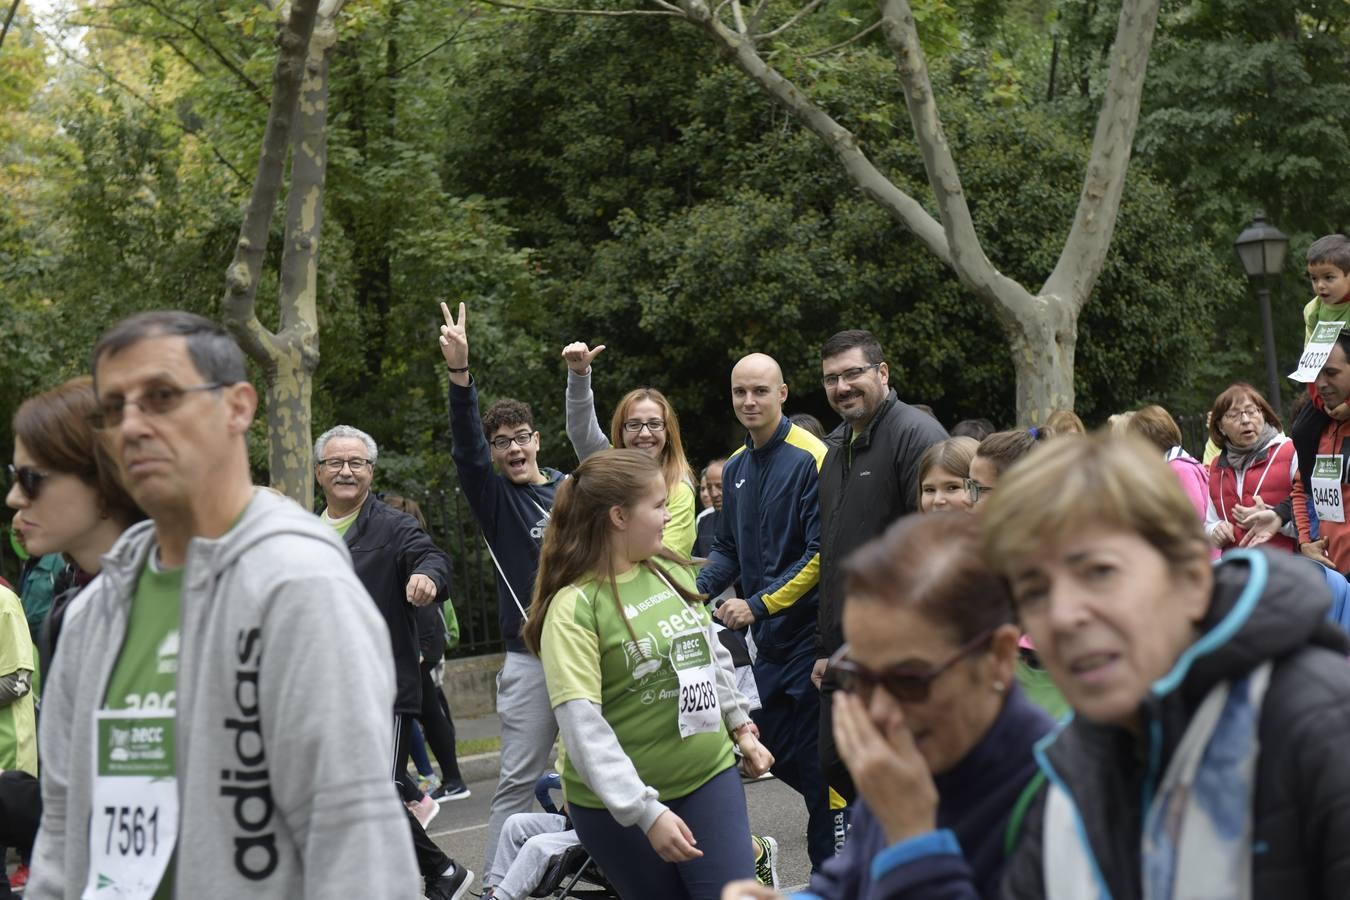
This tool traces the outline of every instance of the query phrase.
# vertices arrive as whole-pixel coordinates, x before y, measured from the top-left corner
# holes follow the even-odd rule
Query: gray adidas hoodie
[[[175,888],[178,898],[332,898],[352,895],[401,899],[422,895],[407,822],[390,778],[394,687],[390,638],[375,606],[352,571],[348,552],[333,530],[289,500],[260,489],[237,524],[219,540],[192,539],[184,570],[177,695],[177,761],[180,825],[176,849]],[[130,528],[105,557],[101,574],[73,601],[65,621],[57,664],[45,680],[39,738],[44,811],[26,895],[30,900],[80,897],[87,879],[96,715],[124,637],[137,577],[155,541],[151,522]]]

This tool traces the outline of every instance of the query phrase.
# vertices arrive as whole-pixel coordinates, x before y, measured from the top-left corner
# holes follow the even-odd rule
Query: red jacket
[[[1277,438],[1252,463],[1240,478],[1228,461],[1226,453],[1218,455],[1210,464],[1209,494],[1211,506],[1219,521],[1225,521],[1232,525],[1235,545],[1239,544],[1247,532],[1234,521],[1232,511],[1236,505],[1251,506],[1258,495],[1268,507],[1275,507],[1290,497],[1296,479],[1296,457],[1293,442],[1285,438]],[[1282,534],[1276,534],[1269,541],[1270,546],[1292,552],[1295,548],[1295,540]]]

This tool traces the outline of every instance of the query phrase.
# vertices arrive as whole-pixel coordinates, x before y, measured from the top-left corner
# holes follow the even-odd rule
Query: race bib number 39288
[[[178,816],[173,711],[157,713],[140,710],[100,710],[97,714],[97,745],[95,749],[95,779],[90,821],[90,873],[82,895],[83,900],[151,900],[164,876],[176,843]]]

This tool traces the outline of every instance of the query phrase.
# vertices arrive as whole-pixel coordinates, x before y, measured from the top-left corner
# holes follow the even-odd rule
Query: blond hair
[[[956,476],[963,478],[968,477],[970,464],[978,449],[980,443],[971,437],[959,436],[949,438],[930,446],[921,457],[917,467],[917,502],[922,506],[923,492],[923,481],[934,468],[940,468]]]
[[[1100,527],[1132,532],[1150,544],[1175,567],[1208,557],[1208,546],[1201,523],[1178,480],[1155,449],[1137,437],[1101,431],[1075,440],[1053,441],[1008,470],[982,512],[983,549],[989,565],[1004,578],[1010,577],[1018,563],[1043,547],[1061,542],[1071,535]]]
[[[1057,436],[1069,434],[1084,434],[1088,431],[1081,419],[1074,411],[1067,409],[1057,409],[1050,414],[1046,421],[1046,426],[1054,432]]]

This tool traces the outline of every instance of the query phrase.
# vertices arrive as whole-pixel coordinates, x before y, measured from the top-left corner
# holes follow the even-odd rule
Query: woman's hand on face
[[[1212,544],[1217,548],[1223,548],[1233,543],[1234,539],[1234,535],[1233,526],[1228,522],[1224,521],[1217,524],[1210,533],[1210,539]]]
[[[874,724],[863,704],[855,697],[843,691],[833,694],[833,728],[836,745],[860,795],[881,824],[889,842],[896,843],[935,830],[938,794],[926,761],[920,753],[898,707],[885,724],[885,734]]]
[[[723,889],[721,895],[721,900],[785,900],[784,896],[776,890],[761,884],[753,880],[739,880],[727,884]]]
[[[768,749],[759,741],[757,736],[747,732],[741,735],[736,744],[742,752],[742,760],[740,766],[742,773],[748,778],[757,778],[767,772],[774,763],[775,759]]]
[[[653,848],[663,860],[673,864],[700,858],[704,854],[694,846],[696,842],[690,830],[681,818],[673,812],[667,810],[660,815],[646,834]]]

